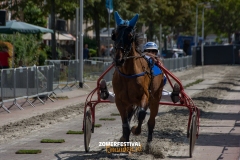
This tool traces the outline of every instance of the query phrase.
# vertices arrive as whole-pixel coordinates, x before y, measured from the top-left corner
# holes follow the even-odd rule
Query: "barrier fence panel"
[[[169,70],[172,71],[174,71],[175,67],[175,63],[173,58],[169,58],[170,68]]]
[[[104,66],[104,62],[98,61],[88,60],[84,60],[83,73],[84,71],[83,77],[84,75],[84,80],[92,81],[95,80],[93,81],[97,80],[100,75],[105,71],[104,68],[105,70]]]
[[[60,73],[60,68],[61,64],[59,60],[55,60],[51,61],[46,61],[47,65],[53,65],[53,91],[57,89],[61,89],[59,87]]]
[[[34,67],[28,67],[28,78],[27,76],[28,89],[27,94],[28,98],[37,97],[37,92],[38,94],[37,90],[36,85],[37,87],[36,77],[35,79],[36,75],[36,67],[32,66]]]
[[[78,76],[77,76],[79,73],[79,65],[78,61],[74,60],[70,60],[69,63],[68,67],[67,80],[67,85],[71,85],[69,86],[72,87],[77,84],[78,78],[77,80]],[[70,87],[68,86],[67,86],[68,88]]]
[[[18,98],[27,96],[27,87],[28,89],[27,82],[27,67],[24,67],[20,68],[16,68],[15,75],[17,80],[16,81],[16,90],[15,88],[16,95],[16,99],[18,99]]]
[[[71,90],[71,86],[72,87],[77,84],[77,83],[79,79],[79,61],[77,60],[48,60],[47,59],[46,64],[52,65],[54,66],[53,73],[54,77],[52,78],[54,79],[53,84],[53,90],[60,89],[62,92],[63,90],[63,89],[67,88]]]
[[[3,91],[4,85],[3,86],[4,82],[5,75],[2,75],[5,73],[4,70],[0,70],[1,72],[0,82],[0,86],[1,92],[0,91],[1,98],[0,96],[1,100],[1,107],[6,111],[9,113],[11,112],[5,107],[4,102],[4,89]]]
[[[52,94],[53,93],[53,89],[54,77],[54,66],[53,65],[49,65],[48,68],[47,83],[47,92],[50,92]]]
[[[49,91],[48,90],[48,79],[47,81],[49,74],[48,75],[49,66],[39,66],[35,68],[36,70],[36,74],[35,79],[36,77],[35,81],[38,83],[36,83],[37,93],[37,98],[40,102],[44,104],[45,102],[40,98],[48,98],[52,101],[54,102],[50,97],[49,95],[53,92]]]
[[[16,68],[15,71],[15,77],[14,75],[15,83],[15,99],[18,100],[16,99],[21,99],[26,98],[27,100],[27,96],[28,84],[27,85],[28,74],[27,76],[28,68],[26,67],[19,67],[21,68]],[[20,105],[23,106],[23,105],[24,104]],[[32,105],[31,102],[30,104]]]
[[[190,67],[192,67],[192,56],[184,56],[186,57],[172,58],[167,58],[162,60],[163,63],[165,67],[169,70],[173,72],[174,71],[176,71],[186,69]]]
[[[113,74],[115,70],[114,66],[104,77],[104,78],[106,81],[107,82],[113,81],[112,80]],[[113,63],[111,62],[104,62],[104,71],[108,69],[106,68],[110,68],[108,67]]]
[[[3,76],[2,79],[2,104],[3,106],[5,102],[10,102],[10,101],[14,103],[7,109],[9,109],[13,106],[15,105],[16,106],[20,109],[22,110],[23,109],[16,101],[16,74],[15,76],[16,69],[12,68],[14,69],[2,69],[3,74],[1,75]]]

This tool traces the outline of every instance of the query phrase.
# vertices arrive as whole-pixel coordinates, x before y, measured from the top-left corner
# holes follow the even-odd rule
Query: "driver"
[[[158,47],[156,43],[152,42],[148,42],[144,45],[143,49],[145,54],[151,58],[152,58],[155,63],[160,62],[161,64],[161,61],[159,57],[157,56],[158,52]],[[179,97],[180,87],[177,83],[175,83],[173,88],[173,92],[168,91],[164,89],[163,88],[162,95],[162,99],[165,101],[173,101],[171,102],[176,103],[179,101]],[[105,79],[102,79],[100,83],[100,98],[104,100],[108,100],[113,103],[115,102],[115,94],[112,92],[108,91]],[[164,74],[164,86],[166,83],[166,78]]]

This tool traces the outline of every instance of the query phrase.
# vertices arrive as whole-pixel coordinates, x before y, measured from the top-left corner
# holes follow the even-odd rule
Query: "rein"
[[[121,72],[118,67],[115,67],[120,75],[127,78],[136,78],[141,76],[145,76],[143,75],[150,73],[147,71],[145,71],[138,74],[131,75],[127,75]],[[133,58],[144,58],[146,61],[147,59],[145,57],[145,53],[144,55],[137,56],[133,56],[125,57],[124,60],[130,59]]]
[[[140,74],[128,75],[127,75],[121,72],[117,66],[116,68],[117,70],[120,75],[127,78],[136,78],[142,76],[143,76],[148,73],[147,71],[139,73]]]
[[[133,58],[140,58],[145,56],[143,55],[139,56],[134,56],[124,57],[123,59],[125,60]]]

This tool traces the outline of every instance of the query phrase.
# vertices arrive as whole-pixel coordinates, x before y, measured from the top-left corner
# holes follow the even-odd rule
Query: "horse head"
[[[112,39],[114,42],[114,46],[115,54],[114,61],[116,66],[122,66],[126,57],[128,56],[131,50],[133,41],[134,41],[135,35],[135,26],[138,19],[138,14],[135,15],[130,21],[126,20],[123,20],[118,13],[119,12],[115,12],[114,15],[116,21],[117,27],[117,29],[113,31],[112,35]]]

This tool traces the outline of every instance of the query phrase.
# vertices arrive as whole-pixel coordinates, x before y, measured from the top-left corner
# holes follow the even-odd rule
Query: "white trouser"
[[[162,94],[161,101],[168,101],[166,102],[170,101],[171,101],[171,100],[170,96],[172,92],[168,91],[164,89],[163,88]],[[107,99],[108,100],[113,103],[115,103],[115,94],[114,93],[109,91],[109,95]]]

